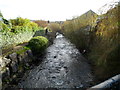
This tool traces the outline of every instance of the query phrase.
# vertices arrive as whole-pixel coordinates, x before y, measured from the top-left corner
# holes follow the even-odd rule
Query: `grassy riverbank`
[[[64,28],[63,32],[68,39],[77,46],[77,47],[81,52],[82,54],[83,50],[86,50],[86,53],[87,57],[92,63],[94,67],[94,72],[97,78],[101,80],[104,80],[115,75],[120,73],[120,69],[119,71],[120,66],[119,55],[120,47],[120,43],[118,42],[120,38],[119,35],[120,34],[119,29],[120,25],[118,19],[118,18],[120,14],[118,10],[118,7],[120,6],[116,6],[116,7],[110,10],[105,14],[100,16],[97,15],[93,12],[88,12],[79,17],[72,20],[71,20],[64,22],[63,26]]]

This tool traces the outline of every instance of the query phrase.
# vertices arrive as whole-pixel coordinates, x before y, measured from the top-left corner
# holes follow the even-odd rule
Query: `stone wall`
[[[11,54],[7,55],[9,56],[1,57],[0,60],[0,75],[3,75],[1,77],[2,81],[1,79],[2,82],[0,82],[0,88],[1,86],[6,87],[6,84],[10,84],[8,83],[12,81],[15,79],[18,80],[15,78],[18,78],[18,76],[24,73],[26,69],[27,69],[32,65],[30,65],[34,60],[33,54],[32,54],[31,50],[28,50],[20,54],[18,54],[15,52]]]

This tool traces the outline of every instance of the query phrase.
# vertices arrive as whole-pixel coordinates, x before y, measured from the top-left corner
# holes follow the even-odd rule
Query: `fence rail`
[[[97,89],[98,90],[109,89],[114,90],[112,89],[116,90],[120,90],[120,74],[117,75],[101,83],[90,88],[87,90],[92,90]]]

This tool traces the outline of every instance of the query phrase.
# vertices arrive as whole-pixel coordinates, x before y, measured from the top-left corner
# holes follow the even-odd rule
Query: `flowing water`
[[[45,55],[41,64],[33,69],[26,75],[23,78],[19,83],[18,86],[21,88],[79,88],[83,87],[88,88],[93,81],[93,76],[92,76],[90,67],[86,60],[81,54],[75,46],[61,34],[57,33],[56,35],[57,35],[54,41],[53,45],[49,46],[46,51],[46,55]]]

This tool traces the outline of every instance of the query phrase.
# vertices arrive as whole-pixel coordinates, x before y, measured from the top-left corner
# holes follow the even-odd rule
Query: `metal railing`
[[[97,90],[95,89],[100,90],[107,90],[105,89],[114,90],[120,90],[120,74],[117,75],[101,83],[90,88],[87,90]]]

